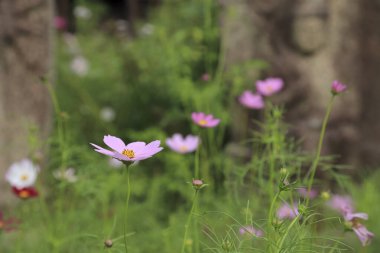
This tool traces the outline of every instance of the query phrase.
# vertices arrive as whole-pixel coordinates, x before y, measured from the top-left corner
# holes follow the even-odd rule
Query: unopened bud
[[[206,186],[208,186],[200,179],[193,179],[192,182],[192,184],[195,190],[199,190]]]
[[[329,192],[327,191],[323,191],[320,196],[321,196],[322,199],[327,201],[327,200],[331,199],[329,198],[331,197]]]
[[[111,239],[107,239],[107,241],[106,239],[104,243],[105,247],[110,248],[113,246],[113,243]]]

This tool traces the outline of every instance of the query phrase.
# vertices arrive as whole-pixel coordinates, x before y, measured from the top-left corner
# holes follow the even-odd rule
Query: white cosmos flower
[[[37,178],[37,175],[39,171],[39,167],[33,164],[30,160],[26,159],[23,159],[22,161],[14,163],[11,165],[5,176],[6,180],[10,183],[11,186],[20,189],[28,187],[31,187],[35,182]]]

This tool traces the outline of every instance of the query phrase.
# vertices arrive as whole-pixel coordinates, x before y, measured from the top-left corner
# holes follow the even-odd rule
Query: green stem
[[[198,190],[195,190],[194,197],[193,196],[192,206],[189,215],[187,219],[187,221],[185,225],[185,231],[183,241],[181,252],[182,253],[184,253],[185,252],[186,240],[188,236],[188,229],[190,225],[191,219],[196,205],[198,194]]]
[[[295,218],[293,220],[289,226],[288,227],[283,237],[282,238],[278,247],[278,251],[276,252],[281,253],[282,251],[282,247],[288,234],[289,234],[289,232],[294,225],[298,220],[301,215],[302,214],[297,214],[299,215]]]
[[[123,227],[125,251],[126,253],[128,252],[127,241],[127,227],[128,215],[128,211],[130,196],[130,191],[131,193],[130,186],[129,168],[128,164],[126,167],[127,191],[126,198],[126,200],[124,212],[124,222]]]
[[[311,174],[308,183],[308,191],[306,203],[306,206],[308,206],[310,198],[309,197],[311,189],[314,179],[315,175],[319,162],[325,134],[327,125],[332,109],[333,102],[335,97],[333,94],[329,102],[326,112],[323,122],[319,139],[316,156],[312,164],[311,170],[310,168]]]
[[[281,191],[278,191],[274,197],[273,197],[270,208],[268,218],[268,223],[267,227],[268,239],[270,240],[272,232],[273,217],[274,209],[275,204],[280,195]]]

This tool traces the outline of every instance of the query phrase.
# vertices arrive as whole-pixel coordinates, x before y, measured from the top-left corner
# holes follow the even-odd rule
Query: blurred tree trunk
[[[50,32],[52,13],[51,1],[45,0],[0,0],[0,7],[0,130],[0,172],[1,178],[0,189],[1,193],[0,206],[9,201],[9,196],[10,188],[3,176],[10,164],[26,157],[30,157],[36,151],[27,138],[31,130],[36,129],[37,137],[45,141],[50,125],[50,99],[45,86],[41,84],[39,77],[48,75],[51,62],[51,37]]]
[[[346,1],[324,0],[275,0],[271,1],[251,0],[222,0],[222,36],[226,50],[226,67],[253,58],[263,59],[270,63],[270,69],[261,77],[278,76],[285,79],[285,91],[276,97],[276,102],[285,104],[287,112],[285,117],[291,126],[291,133],[303,139],[303,144],[309,152],[315,149],[323,117],[330,95],[329,91],[332,80],[339,80],[349,85],[349,91],[336,99],[331,120],[328,127],[324,153],[340,155],[342,162],[365,165],[374,165],[380,163],[380,98],[380,85],[376,85],[380,77],[380,31],[377,26],[380,22],[380,0],[358,0]],[[241,132],[237,127],[234,132]]]

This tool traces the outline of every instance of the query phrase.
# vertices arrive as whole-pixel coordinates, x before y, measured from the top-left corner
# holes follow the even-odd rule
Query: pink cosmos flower
[[[261,95],[259,94],[254,94],[253,92],[249,91],[244,91],[242,95],[239,98],[239,102],[244,106],[251,109],[260,109],[264,108],[264,101]]]
[[[95,147],[95,151],[122,161],[131,161],[131,162],[143,160],[151,157],[163,149],[160,145],[160,141],[158,140],[152,142],[148,144],[144,142],[133,142],[127,145],[125,145],[123,141],[119,138],[110,135],[104,136],[103,140],[106,145],[112,149],[112,150],[105,149],[95,144],[89,143]]]
[[[314,189],[311,189],[309,193],[308,190],[308,189],[303,187],[302,188],[298,188],[297,190],[300,195],[304,198],[314,199],[315,198],[318,196],[318,191]]]
[[[192,114],[192,118],[193,122],[202,127],[212,128],[216,126],[220,123],[220,119],[214,118],[215,117],[211,114],[206,114],[202,112],[193,112]]]
[[[210,75],[208,73],[204,73],[201,77],[202,80],[206,82],[210,80]]]
[[[175,133],[171,138],[167,138],[166,143],[173,151],[183,154],[192,152],[196,150],[199,144],[199,137],[191,135],[188,135],[184,138],[181,134]]]
[[[257,237],[263,237],[264,233],[262,230],[254,228],[253,226],[244,226],[240,228],[239,231],[240,234],[243,235],[247,233],[253,235]]]
[[[347,196],[335,195],[333,195],[331,199],[327,204],[332,208],[338,211],[339,212],[346,218],[347,215],[353,213],[354,209],[353,207],[353,203],[351,197]]]
[[[67,21],[65,17],[60,16],[56,16],[55,18],[54,16],[54,25],[57,30],[65,30],[67,27]]]
[[[296,203],[292,208],[288,203],[284,203],[277,211],[277,217],[282,220],[285,219],[293,219],[299,214],[298,209]]]
[[[258,80],[256,83],[256,88],[258,92],[264,96],[270,96],[280,91],[283,87],[283,80],[280,78],[268,78],[264,80]]]
[[[368,231],[366,227],[363,225],[359,223],[354,224],[352,228],[355,233],[358,237],[362,244],[364,246],[368,245],[371,241],[371,240],[374,236],[374,234],[372,232]]]
[[[343,92],[347,89],[347,86],[344,84],[336,80],[334,81],[333,82],[331,86],[331,91],[333,95],[335,95],[339,94]]]

